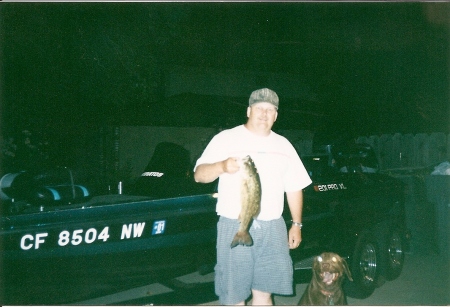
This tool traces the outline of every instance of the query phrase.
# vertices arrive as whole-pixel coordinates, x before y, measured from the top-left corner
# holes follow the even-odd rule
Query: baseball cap
[[[251,106],[256,103],[263,102],[271,103],[273,105],[278,109],[279,105],[279,99],[276,93],[273,91],[267,88],[261,88],[263,89],[259,89],[252,92],[249,99],[249,106]]]

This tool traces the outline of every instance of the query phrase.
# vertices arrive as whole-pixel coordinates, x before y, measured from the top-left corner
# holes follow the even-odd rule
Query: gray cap
[[[278,109],[279,103],[279,99],[276,93],[273,91],[267,88],[262,88],[264,89],[259,89],[252,92],[249,99],[249,106],[251,106],[256,103],[263,102],[271,103],[272,104]]]

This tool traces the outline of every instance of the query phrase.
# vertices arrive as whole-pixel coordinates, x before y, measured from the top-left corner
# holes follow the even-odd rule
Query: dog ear
[[[345,259],[341,258],[342,262],[342,265],[344,269],[344,271],[350,281],[353,281],[351,274],[346,261]]]

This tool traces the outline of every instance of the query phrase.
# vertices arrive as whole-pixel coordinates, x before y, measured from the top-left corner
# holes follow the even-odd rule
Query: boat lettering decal
[[[145,172],[140,176],[145,177],[160,177],[164,175],[164,173],[158,172]]]
[[[78,229],[71,232],[65,230],[60,232],[59,236],[58,245],[61,246],[65,246],[69,244],[76,246],[84,242],[88,244],[92,243],[96,240],[101,240],[105,243],[109,237],[109,227],[105,227],[97,237],[97,231],[94,227],[89,229],[83,234],[83,229]]]
[[[92,227],[83,229],[82,228],[70,230],[66,229],[56,232],[50,231],[35,233],[27,233],[19,237],[19,241],[20,249],[24,251],[35,250],[43,248],[48,248],[72,246],[77,246],[87,244],[99,244],[110,241],[118,241],[131,240],[137,238],[160,235],[164,234],[166,227],[166,220],[158,220],[153,222],[151,229],[146,230],[146,222],[142,222],[122,224],[97,228]]]
[[[330,184],[326,184],[314,185],[314,190],[317,192],[321,192],[337,190],[346,190],[347,188],[343,183],[335,184],[337,183],[334,183]]]
[[[129,239],[131,236],[132,231],[133,233],[133,238],[140,237],[141,237],[143,231],[145,226],[145,222],[143,223],[125,224],[122,226],[122,230],[121,239],[125,239],[123,238]]]
[[[24,250],[28,250],[34,247],[35,249],[39,249],[40,245],[41,244],[45,242],[45,237],[47,237],[49,233],[38,233],[34,236],[30,234],[27,234],[23,236],[20,242],[20,248]]]

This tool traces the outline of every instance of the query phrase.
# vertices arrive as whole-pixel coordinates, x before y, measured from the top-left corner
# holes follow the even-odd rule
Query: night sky
[[[227,69],[295,74],[313,95],[308,98],[285,99],[275,128],[320,131],[344,130],[359,135],[394,133],[449,132],[449,45],[450,14],[448,3],[323,3],[236,3],[184,3],[180,2],[168,3],[4,3],[0,4],[2,60],[2,132],[4,138],[25,128],[40,134],[57,134],[66,131],[82,131],[94,130],[103,125],[214,126],[229,126],[241,123],[245,118],[245,107],[248,97],[213,97],[188,94],[178,97],[165,97],[165,70],[177,66],[213,69],[219,71]],[[195,113],[209,111],[209,116],[199,120]]]

